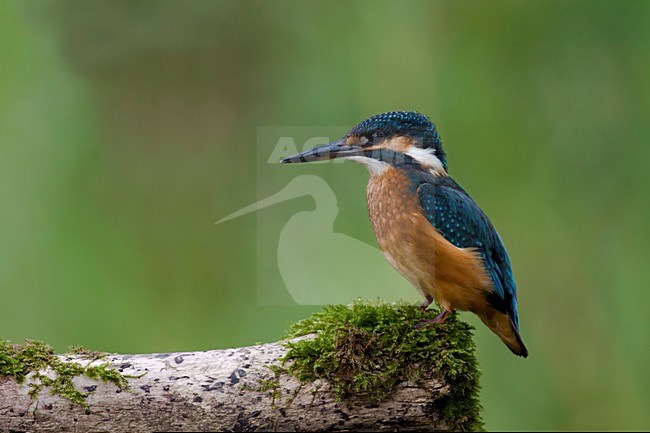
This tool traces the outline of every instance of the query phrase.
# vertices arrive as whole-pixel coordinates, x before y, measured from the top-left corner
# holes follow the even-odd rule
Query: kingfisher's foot
[[[425,298],[425,302],[424,300],[419,308],[419,309],[421,312],[425,312],[429,306],[433,301],[433,297],[429,296],[431,295],[426,295]]]
[[[433,324],[443,324],[446,319],[446,318],[450,313],[450,311],[443,309],[441,313],[435,318],[430,320],[425,320],[415,325],[415,328],[419,328]]]

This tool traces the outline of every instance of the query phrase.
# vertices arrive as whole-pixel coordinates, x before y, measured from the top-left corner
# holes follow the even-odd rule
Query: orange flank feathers
[[[380,247],[389,263],[425,296],[431,295],[441,307],[449,311],[457,310],[470,311],[478,315],[487,326],[515,353],[522,355],[524,350],[520,340],[506,315],[495,310],[489,303],[486,295],[492,291],[492,283],[480,257],[473,249],[458,248],[445,239],[424,216],[416,195],[409,193],[410,180],[400,171],[390,167],[382,173],[371,178],[367,188],[367,199],[369,215]]]

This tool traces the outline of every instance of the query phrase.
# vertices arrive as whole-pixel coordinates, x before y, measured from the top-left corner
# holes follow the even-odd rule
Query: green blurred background
[[[483,376],[484,415],[488,429],[650,429],[649,247],[650,131],[650,1],[584,1],[294,2],[168,2],[6,1],[0,5],[0,336],[12,340],[41,339],[61,350],[72,344],[119,352],[183,351],[246,345],[279,339],[289,322],[305,317],[318,307],[260,306],[256,301],[258,261],[274,263],[275,257],[258,257],[255,214],[215,227],[214,221],[258,199],[257,127],[261,125],[349,126],[377,112],[413,108],[433,117],[445,143],[452,175],[473,195],[499,229],[509,249],[519,287],[521,330],[532,355],[526,361],[513,356],[481,325],[476,337]],[[367,172],[353,163],[295,170],[326,177],[339,201],[335,230],[375,245],[363,198]],[[279,222],[314,206],[306,197],[263,210]],[[287,167],[264,168],[265,176]]]

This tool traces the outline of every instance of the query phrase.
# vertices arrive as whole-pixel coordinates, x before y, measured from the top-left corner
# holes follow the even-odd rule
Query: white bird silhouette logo
[[[304,305],[322,305],[340,303],[350,303],[357,298],[368,299],[380,298],[386,301],[418,301],[419,297],[409,286],[386,262],[380,250],[345,234],[334,232],[333,225],[338,213],[337,199],[329,185],[320,177],[313,175],[303,175],[293,178],[280,192],[241,209],[219,220],[219,224],[278,203],[307,195],[313,198],[316,205],[314,210],[298,212],[289,219],[281,231],[277,251],[278,268],[287,290],[297,304]]]

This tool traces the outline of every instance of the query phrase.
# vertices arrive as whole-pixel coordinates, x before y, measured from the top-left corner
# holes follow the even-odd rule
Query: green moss
[[[281,396],[280,385],[278,379],[265,379],[260,381],[259,386],[255,391],[262,392],[267,392],[271,395],[274,400],[279,399]]]
[[[126,389],[128,385],[125,377],[115,370],[107,363],[100,365],[84,366],[76,362],[62,361],[46,343],[27,339],[24,345],[13,344],[0,339],[0,375],[13,377],[20,384],[27,381],[30,388],[30,394],[34,399],[45,388],[49,388],[51,394],[63,396],[72,402],[87,407],[86,399],[89,393],[85,393],[76,389],[73,382],[74,377],[83,376],[111,383],[121,389]],[[78,348],[71,351],[92,361],[99,359],[100,352],[82,351]]]
[[[268,379],[264,379],[259,382],[259,388],[257,388],[257,391],[261,392],[265,392],[270,390],[274,390],[278,388],[280,383],[276,380]]]
[[[77,355],[89,360],[96,360],[104,358],[108,355],[106,352],[91,350],[85,348],[81,346],[70,346],[68,353],[73,355]]]
[[[274,376],[272,379],[263,379],[259,381],[255,387],[246,387],[251,391],[268,393],[273,399],[274,404],[281,399],[281,395],[280,384],[279,379],[282,374],[287,373],[285,369],[279,366],[275,365],[271,365],[266,367],[273,372]]]
[[[128,388],[127,377],[135,377],[123,375],[116,370],[110,367],[110,364],[106,363],[101,365],[85,367],[83,374],[89,378],[101,380],[102,382],[111,383],[120,389],[124,389]]]
[[[448,426],[455,431],[474,431],[484,429],[480,415],[481,407],[478,399],[480,374],[474,352],[475,347],[472,338],[472,327],[453,315],[443,324],[433,325],[416,328],[416,324],[436,316],[434,311],[422,312],[416,305],[358,302],[350,306],[339,305],[327,307],[321,312],[293,325],[287,337],[292,338],[315,333],[317,337],[288,343],[287,361],[292,361],[287,368],[288,372],[303,381],[322,379],[330,382],[337,397],[342,400],[354,395],[361,395],[370,400],[380,401],[388,397],[399,383],[407,380],[417,382],[425,378],[440,375],[443,380],[451,385],[450,393],[437,402],[439,410]]]

